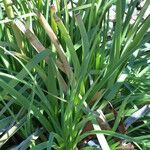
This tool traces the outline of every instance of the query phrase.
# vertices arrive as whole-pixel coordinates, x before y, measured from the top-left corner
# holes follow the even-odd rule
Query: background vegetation
[[[0,103],[0,145],[1,149],[7,149],[20,150],[29,149],[34,150],[51,149],[64,150],[87,149],[93,149],[114,150],[127,148],[145,150],[150,148],[150,115],[149,111],[150,93],[150,68],[149,64],[150,60],[150,34],[149,30],[150,24],[150,15],[147,11],[150,5],[150,0],[145,0],[143,6],[139,6],[139,0],[84,0],[74,1],[60,0],[62,1],[42,0],[33,1],[19,0],[14,1],[8,0],[2,0],[0,3]],[[95,141],[99,143],[92,147],[90,143]]]

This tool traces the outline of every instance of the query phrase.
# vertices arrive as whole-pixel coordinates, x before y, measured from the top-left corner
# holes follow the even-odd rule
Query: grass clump
[[[25,1],[10,1],[4,0],[0,2],[1,19],[0,24],[1,35],[0,50],[0,104],[0,146],[3,150],[14,146],[14,149],[29,149],[33,150],[50,149],[64,150],[87,149],[95,149],[87,143],[91,140],[96,139],[98,149],[108,150],[123,149],[127,148],[132,149],[149,149],[149,101],[150,97],[149,88],[149,76],[150,72],[149,61],[149,35],[150,15],[145,14],[150,4],[149,0],[146,1],[134,20],[133,15],[139,0],[131,0],[130,2],[118,0],[101,0],[59,1],[40,0],[31,2]],[[9,15],[7,3],[11,3],[10,7],[13,18]],[[19,43],[23,43],[22,47]],[[135,114],[139,115],[135,118]]]

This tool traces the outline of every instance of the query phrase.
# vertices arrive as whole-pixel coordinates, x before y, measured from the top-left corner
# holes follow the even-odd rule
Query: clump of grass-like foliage
[[[150,149],[150,144],[149,127],[150,121],[149,116],[150,90],[150,68],[149,64],[150,56],[149,50],[150,46],[149,40],[150,14],[146,15],[146,12],[150,5],[150,1],[146,0],[136,18],[133,18],[133,14],[136,9],[139,0],[81,0],[77,1],[71,0],[55,0],[39,0],[35,1],[19,0],[14,1],[8,0],[2,0],[0,3],[0,102],[0,148],[17,150],[22,149],[40,150],[45,149],[67,150],[84,149],[96,149],[88,146],[88,141],[95,139],[99,142],[99,149],[105,150],[126,149]]]

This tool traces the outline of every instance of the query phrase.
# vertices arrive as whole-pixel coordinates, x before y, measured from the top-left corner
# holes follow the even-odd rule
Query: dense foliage
[[[150,24],[150,16],[149,12],[150,2],[149,0],[144,1],[142,6],[140,6],[139,0],[80,0],[76,1],[72,0],[39,0],[35,1],[19,0],[14,1],[8,0],[2,0],[0,3],[0,103],[0,148],[17,150],[22,149],[40,150],[45,149],[67,150],[84,149],[95,149],[88,142],[95,140],[98,142],[97,149],[108,150],[126,149],[124,148],[145,150],[150,148],[150,132],[149,128],[150,120],[149,116],[150,88],[150,34],[149,30]]]

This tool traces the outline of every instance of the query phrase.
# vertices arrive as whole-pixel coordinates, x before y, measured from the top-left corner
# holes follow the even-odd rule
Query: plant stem
[[[16,40],[17,44],[20,49],[21,53],[23,53],[23,51],[22,51],[24,47],[24,42],[23,44],[22,36],[20,31],[17,27],[13,22],[11,22],[11,26],[13,30]],[[12,6],[13,4],[12,0],[3,0],[3,1],[7,15],[10,19],[14,19],[15,17]]]

